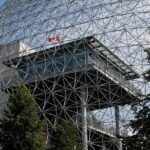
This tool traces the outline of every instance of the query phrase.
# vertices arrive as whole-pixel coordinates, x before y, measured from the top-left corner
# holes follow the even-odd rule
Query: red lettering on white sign
[[[55,37],[50,37],[48,38],[48,42],[54,42],[52,41],[60,42],[60,37],[58,36],[53,36]]]

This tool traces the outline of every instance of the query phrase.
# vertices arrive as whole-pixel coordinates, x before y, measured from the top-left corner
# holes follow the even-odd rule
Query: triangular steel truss
[[[147,55],[144,50],[150,47],[149,33],[150,15],[149,9],[150,5],[150,0],[101,0],[56,0],[52,1],[48,0],[7,0],[0,8],[0,65],[1,97],[0,101],[2,108],[8,95],[3,92],[5,90],[9,91],[17,82],[23,82],[31,90],[39,109],[40,116],[47,119],[47,139],[53,135],[57,125],[66,120],[71,120],[77,127],[84,150],[121,150],[122,144],[121,140],[118,135],[122,135],[127,136],[133,132],[126,129],[126,125],[133,116],[130,108],[130,104],[148,94],[149,92],[149,83],[145,81],[142,74],[150,67],[146,59]]]

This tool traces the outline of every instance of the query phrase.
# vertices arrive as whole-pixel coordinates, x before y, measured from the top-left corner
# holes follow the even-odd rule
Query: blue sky
[[[0,5],[1,5],[7,0],[0,0]]]

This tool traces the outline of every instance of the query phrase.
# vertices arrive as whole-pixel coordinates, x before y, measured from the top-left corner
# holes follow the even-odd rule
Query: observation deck
[[[115,105],[118,103],[118,105],[123,105],[131,102],[133,97],[136,98],[140,95],[140,91],[131,84],[132,80],[140,77],[138,73],[126,64],[112,52],[94,37],[90,36],[85,38],[74,41],[44,50],[19,57],[10,59],[3,62],[6,66],[13,68],[16,70],[19,77],[25,84],[33,84],[38,81],[46,80],[53,81],[57,78],[61,78],[65,76],[71,78],[68,80],[74,80],[76,76],[83,74],[87,77],[81,77],[77,82],[88,84],[89,91],[96,85],[103,89],[104,94],[107,95],[106,92],[111,92],[111,96],[119,100]],[[106,102],[110,97],[101,98],[101,92],[98,94],[94,93],[90,101],[101,101],[101,105],[104,105],[103,102]],[[114,94],[114,89],[118,88],[118,90]],[[59,81],[61,82],[57,84],[62,84],[63,81]],[[96,82],[95,78],[98,78]],[[99,80],[102,82],[97,81]]]

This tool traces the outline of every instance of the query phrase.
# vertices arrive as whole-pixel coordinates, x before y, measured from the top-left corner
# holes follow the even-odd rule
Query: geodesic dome
[[[142,99],[143,95],[149,94],[149,83],[143,79],[143,74],[148,68],[148,63],[146,59],[147,55],[144,50],[149,48],[149,8],[150,2],[147,0],[125,0],[121,1],[115,0],[107,0],[103,1],[97,0],[67,0],[57,1],[41,0],[37,1],[33,0],[8,0],[0,9],[0,67],[1,89],[9,89],[17,83],[21,81],[29,87],[39,107],[40,113],[48,120],[47,129],[47,136],[51,136],[51,134],[58,124],[65,120],[71,120],[76,126],[81,136],[81,141],[84,150],[91,149],[119,149],[121,142],[117,135],[128,135],[129,130],[124,127],[133,116],[129,106],[137,99]],[[7,99],[7,95],[1,92],[2,97],[1,102]]]

